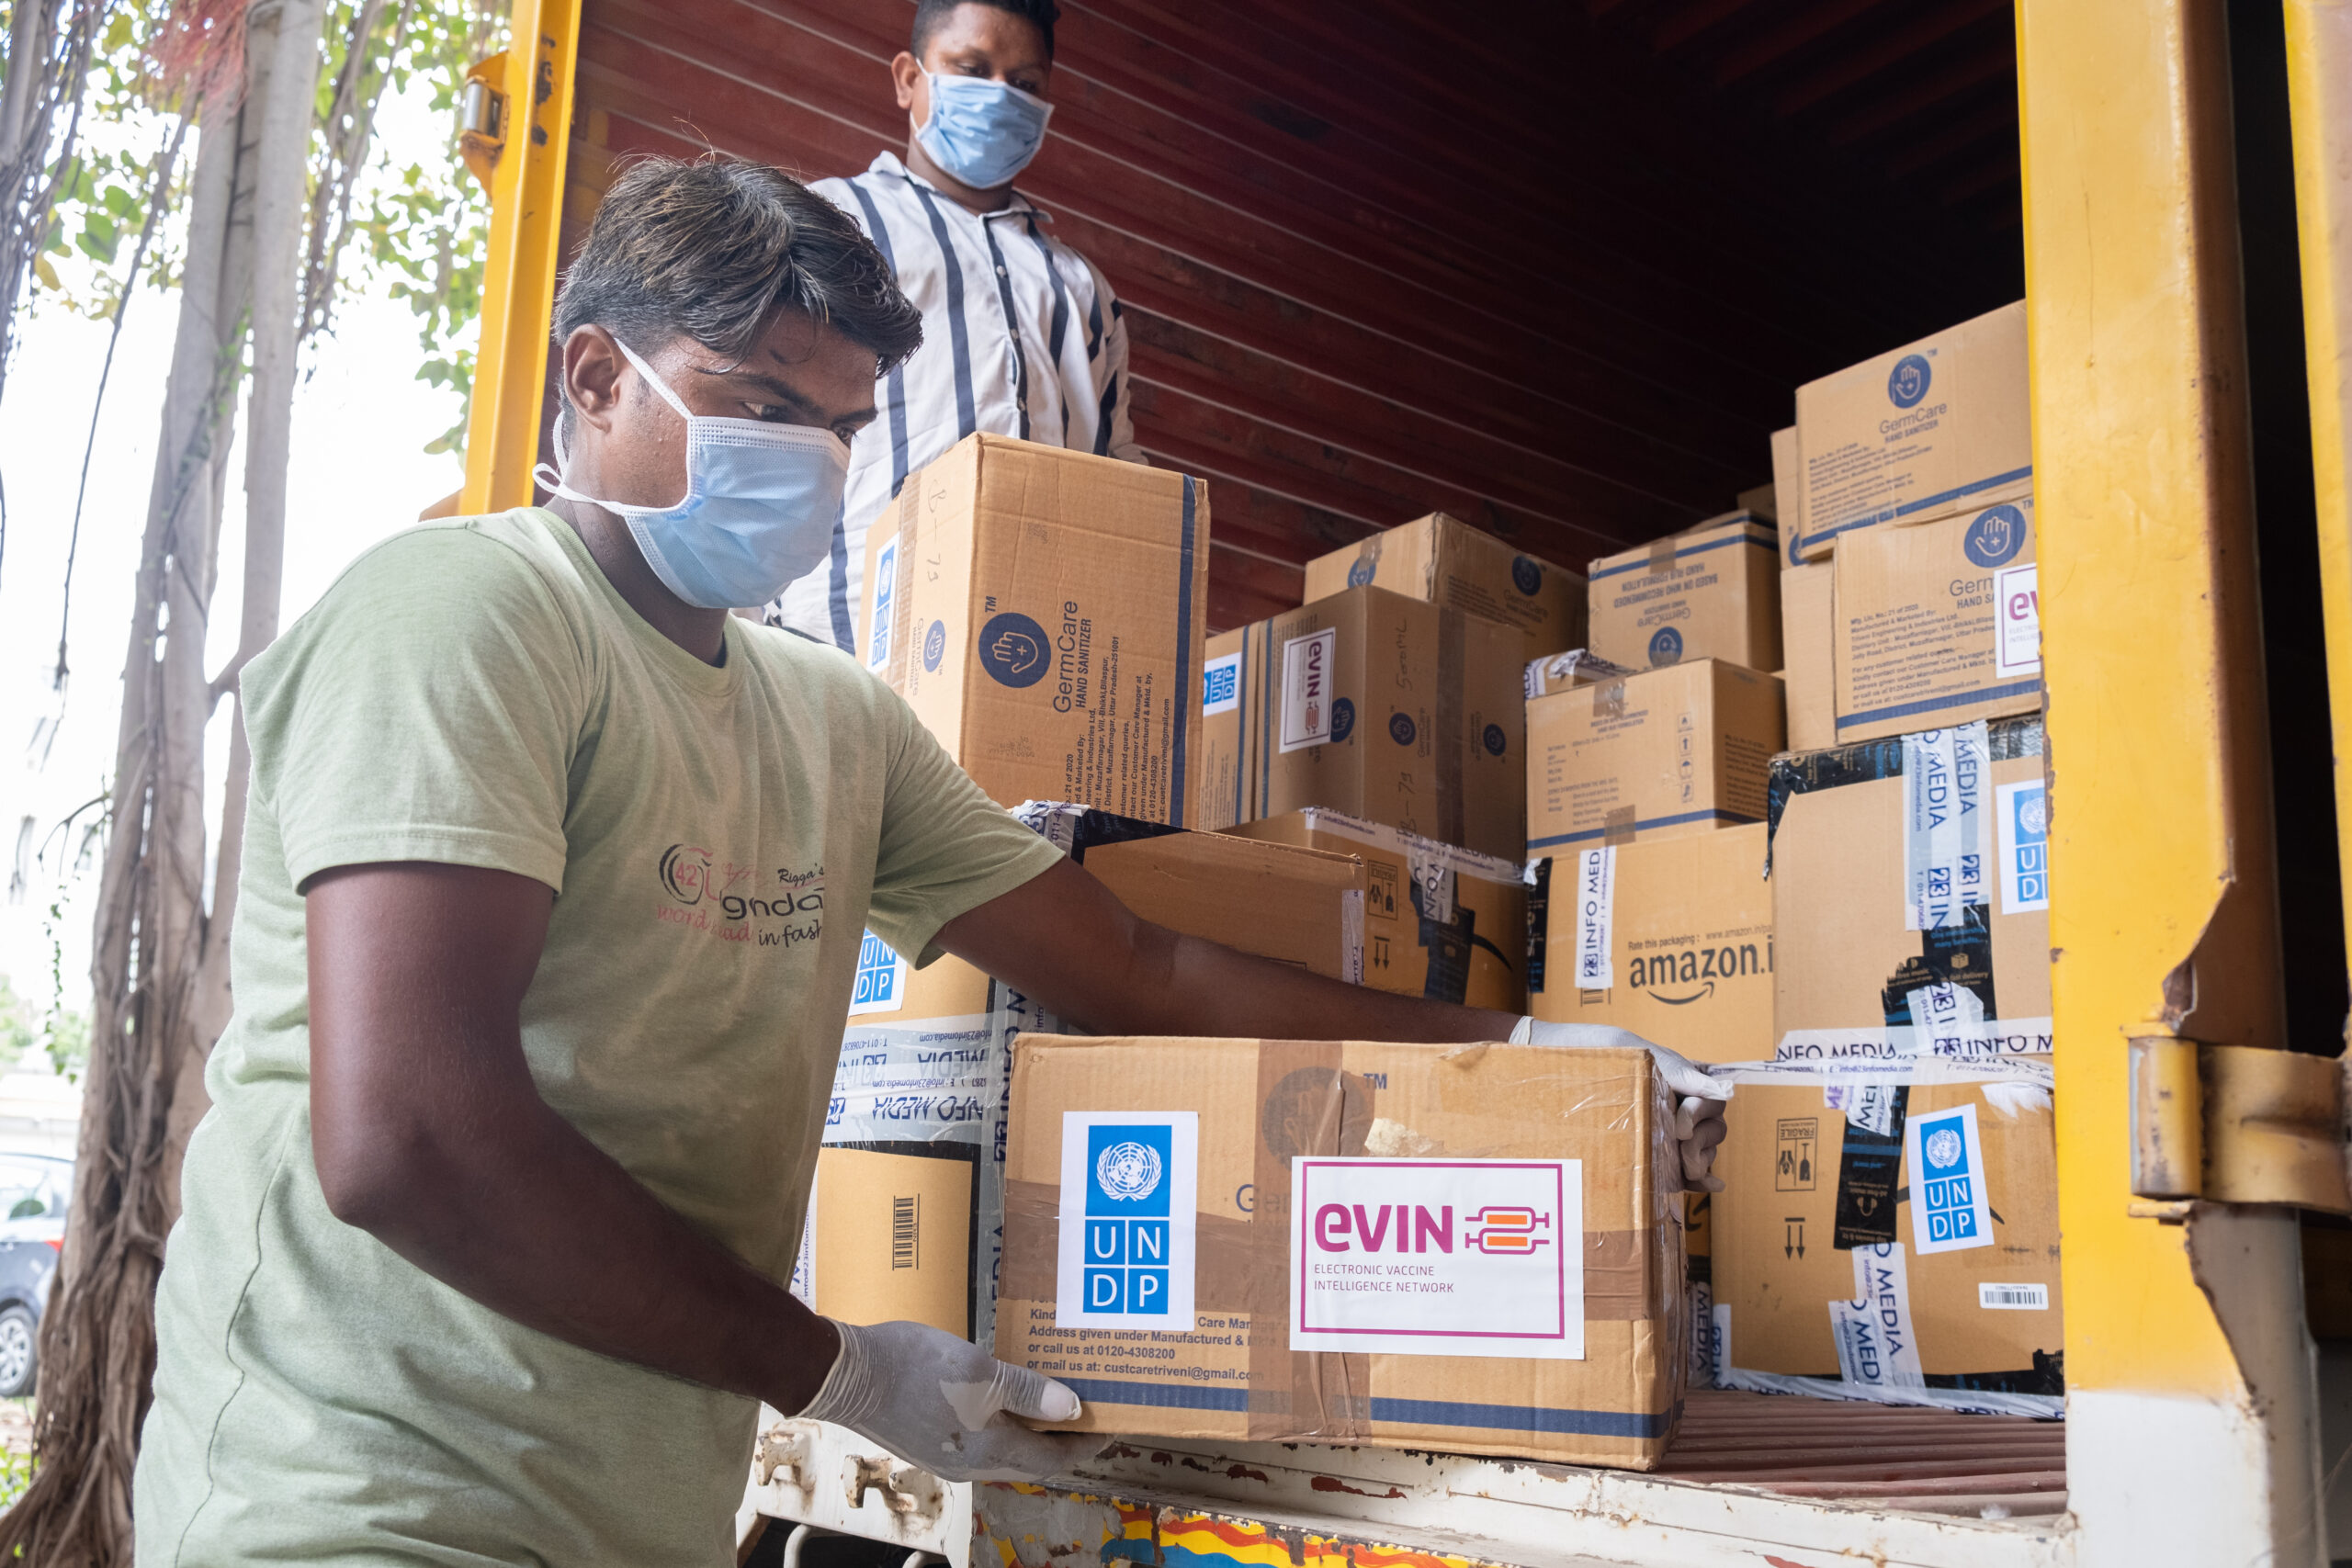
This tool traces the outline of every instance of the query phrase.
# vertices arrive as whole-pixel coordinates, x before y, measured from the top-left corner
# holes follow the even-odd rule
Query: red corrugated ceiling
[[[1223,628],[1296,603],[1304,560],[1383,527],[1442,508],[1568,566],[1729,507],[1736,491],[1769,479],[1768,432],[1787,420],[1795,382],[2014,294],[2007,268],[1907,238],[1891,255],[1886,226],[1916,221],[1900,193],[1872,186],[1760,115],[1751,124],[1565,7],[1501,4],[1466,20],[1395,0],[1337,6],[1224,0],[1092,0],[1063,8],[1048,143],[1022,184],[1119,289],[1133,342],[1136,425],[1151,458],[1213,481],[1212,626]],[[885,73],[913,16],[908,0],[585,0],[568,231],[577,235],[616,156],[717,147],[817,176],[854,172],[907,136]]]

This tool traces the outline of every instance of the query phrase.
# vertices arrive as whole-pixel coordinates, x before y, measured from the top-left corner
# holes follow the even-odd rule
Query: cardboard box
[[[1794,425],[1772,433],[1770,439],[1776,503],[1780,562],[1784,568],[1803,563],[1799,546],[1804,533],[1804,483],[1798,429]]]
[[[1239,819],[1246,822],[1309,807],[1325,807],[1487,853],[1516,857],[1523,829],[1525,778],[1522,643],[1512,627],[1367,585],[1320,599],[1264,623],[1253,693],[1255,788]]]
[[[1701,832],[1764,819],[1767,769],[1784,740],[1781,681],[1715,660],[1702,660],[1596,686],[1572,689],[1528,703],[1528,852]]]
[[[1835,559],[1836,737],[1840,743],[2041,709],[2042,695],[2032,498],[2029,495],[1947,519],[1870,529],[1849,539]]]
[[[1198,739],[1199,792],[1191,825],[1204,831],[1218,831],[1249,819],[1255,807],[1253,784],[1257,773],[1255,741],[1258,732],[1251,699],[1258,694],[1267,626],[1261,621],[1206,639]]]
[[[1752,513],[1742,510],[1642,547],[1590,562],[1589,637],[1593,649],[1608,660],[1636,669],[1664,667],[1700,658],[1716,658],[1765,672],[1781,666],[1776,532]]]
[[[1645,1051],[1233,1040],[1069,1040],[1023,1037],[1015,1047],[1003,1289],[995,1354],[1067,1382],[1085,1403],[1081,1429],[1144,1437],[1360,1443],[1646,1469],[1665,1452],[1686,1382],[1683,1261],[1668,1101]]]
[[[1967,1059],[2047,1055],[2052,1048],[2045,793],[2041,719],[2028,716],[1781,757],[1772,762],[1770,859],[1776,938],[1775,1056],[1797,1062],[1939,1055]]]
[[[1356,587],[1373,585],[1520,629],[1524,640],[1521,660],[1582,645],[1585,641],[1585,582],[1579,574],[1517,551],[1503,540],[1442,513],[1431,513],[1311,560],[1306,567],[1305,600],[1310,604]]]
[[[1699,1062],[1740,1062],[1770,1057],[1773,1044],[1774,946],[1770,885],[1764,878],[1766,828],[1760,824],[1618,846],[1602,844],[1533,862],[1529,899],[1529,1010],[1540,1020],[1623,1027]]]
[[[2046,1061],[1968,1065],[1928,1059],[1737,1071],[1717,1169],[1726,1189],[1713,1198],[1711,1258],[1718,1382],[1727,1386],[2052,1416],[2063,1411],[2063,1325],[2051,1071]]]
[[[1523,682],[1523,694],[1530,699],[1577,686],[1599,684],[1623,678],[1636,671],[1601,658],[1588,649],[1578,649],[1533,660],[1527,665]]]
[[[1233,831],[1261,840],[1308,847],[1362,858],[1367,880],[1363,983],[1390,992],[1510,1012],[1524,1009],[1527,893],[1521,862],[1476,853],[1322,808],[1307,808],[1243,825]]]
[[[1777,491],[1775,483],[1768,483],[1738,492],[1736,498],[1736,510],[1749,512],[1767,524],[1776,524],[1778,519]]]
[[[1012,1039],[1021,1032],[1057,1032],[1062,1023],[1024,994],[950,956],[919,971],[868,932],[833,1087],[796,1291],[818,1311],[855,1323],[907,1316],[985,1341],[991,1329],[1002,1222],[1004,1111]],[[1307,848],[1176,829],[1068,805],[1026,803],[1019,813],[1148,920],[1332,978],[1362,981],[1366,873],[1361,859]],[[922,1226],[917,1253],[909,1258],[903,1228],[910,1221]],[[911,1196],[920,1199],[915,1213],[881,1205]],[[960,1222],[969,1236],[961,1254],[950,1244]],[[959,1222],[953,1208],[959,1191],[968,1214]],[[846,1152],[875,1157],[845,1165]]]
[[[1206,484],[1188,476],[981,433],[967,438],[907,480],[891,526],[880,518],[868,537],[863,655],[992,798],[1009,806],[1026,799],[1074,799],[1139,819],[1183,825],[1199,789],[1193,769],[1193,699],[1202,668],[1209,537]]]
[[[1797,391],[1797,422],[1804,477],[1804,516],[1795,558],[1822,559],[1840,536],[1892,520],[1931,517],[2016,498],[2030,488],[2032,468],[2025,307],[2022,300],[1805,385]]]
[[[1789,749],[1796,750],[1818,750],[1836,744],[1837,682],[1835,658],[1836,626],[1833,620],[1835,567],[1833,561],[1803,562],[1780,572],[1782,641]]]

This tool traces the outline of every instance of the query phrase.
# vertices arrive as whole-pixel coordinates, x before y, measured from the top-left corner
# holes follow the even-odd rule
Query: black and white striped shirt
[[[916,354],[877,386],[878,417],[854,439],[842,512],[827,565],[786,588],[767,612],[769,621],[854,651],[868,523],[895,499],[908,476],[975,431],[1012,435],[1140,463],[1127,397],[1127,338],[1113,289],[1091,263],[1049,233],[1050,216],[1017,194],[1004,210],[977,215],[907,170],[899,157],[886,151],[859,176],[816,181],[810,188],[846,210],[876,243],[924,320],[924,342]]]

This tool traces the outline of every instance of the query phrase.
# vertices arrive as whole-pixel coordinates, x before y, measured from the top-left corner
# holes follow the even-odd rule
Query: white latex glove
[[[1039,1481],[1065,1472],[1101,1450],[1102,1438],[1039,1433],[1007,1420],[1002,1413],[1057,1422],[1076,1420],[1082,1405],[1071,1389],[1035,1371],[1001,1361],[962,1338],[922,1324],[902,1321],[861,1326],[834,1322],[842,1350],[826,1381],[799,1416],[840,1424],[875,1441],[906,1462],[949,1481]]]
[[[1684,1187],[1688,1190],[1719,1193],[1724,1182],[1710,1174],[1714,1155],[1724,1135],[1724,1113],[1728,1091],[1699,1066],[1626,1030],[1610,1026],[1544,1022],[1523,1016],[1510,1036],[1510,1043],[1566,1048],[1638,1048],[1649,1051],[1665,1083],[1677,1097],[1674,1129],[1678,1140]]]

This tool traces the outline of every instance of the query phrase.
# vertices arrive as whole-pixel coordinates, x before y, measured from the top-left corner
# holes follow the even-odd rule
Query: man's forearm
[[[504,1316],[591,1350],[795,1410],[812,1397],[831,1365],[838,1346],[831,1327],[782,1288],[684,1222],[534,1095],[530,1104],[476,1104],[472,1124],[410,1139],[376,1193],[340,1205],[344,1214],[424,1271]]]
[[[942,946],[1038,999],[1070,1025],[1096,1033],[1450,1042],[1508,1039],[1521,1015],[1406,997],[1320,976],[1295,966],[1247,955],[1205,940],[1174,932],[1135,916],[1080,864],[1066,860],[1024,886],[952,922],[939,933]]]
[[[500,1314],[579,1347],[797,1410],[831,1370],[838,1346],[833,1331],[775,1283],[684,1221],[553,1110],[538,1093],[521,1043],[518,1010],[540,956],[552,896],[544,886],[508,873],[418,863],[343,867],[317,877],[307,895],[310,975],[311,1145],[322,1194],[335,1216],[371,1234],[424,1271]]]

